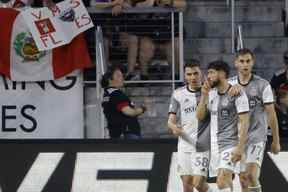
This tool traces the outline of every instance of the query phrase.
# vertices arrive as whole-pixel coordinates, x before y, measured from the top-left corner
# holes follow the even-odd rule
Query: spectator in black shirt
[[[286,86],[282,86],[278,91],[278,99],[277,97],[278,103],[277,115],[278,119],[280,136],[283,137],[288,137],[288,83]]]
[[[285,51],[284,56],[283,54],[284,64],[284,69],[281,70],[275,73],[271,80],[271,85],[273,89],[276,94],[277,97],[277,93],[279,89],[283,86],[287,85],[288,83],[288,51]]]
[[[104,96],[103,100],[102,105],[107,122],[108,126],[109,134],[111,138],[119,138],[123,137],[129,139],[137,139],[141,137],[141,131],[139,123],[137,117],[145,112],[146,108],[144,105],[140,107],[135,107],[130,100],[126,94],[120,90],[124,84],[123,74],[120,68],[117,67],[113,67],[107,71],[102,77],[101,84],[104,89]]]

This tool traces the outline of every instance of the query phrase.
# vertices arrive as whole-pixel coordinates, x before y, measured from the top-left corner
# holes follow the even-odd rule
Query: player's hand
[[[235,85],[234,85],[229,89],[228,94],[233,97],[239,95],[240,93],[242,88],[241,85],[237,84]]]
[[[183,129],[178,127],[171,129],[173,134],[173,135],[178,136],[184,135],[183,134]]]
[[[280,152],[281,148],[281,146],[279,142],[275,142],[273,141],[271,145],[271,152],[274,154],[278,154]]]
[[[235,163],[241,160],[243,152],[244,151],[241,147],[237,146],[232,152],[231,155],[231,160],[234,164]]]
[[[201,89],[201,93],[206,96],[208,96],[209,92],[211,88],[210,84],[209,84],[208,80],[205,80],[203,84]]]

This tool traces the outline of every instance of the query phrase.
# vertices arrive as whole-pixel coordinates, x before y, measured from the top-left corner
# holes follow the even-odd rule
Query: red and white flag
[[[0,73],[14,81],[41,81],[57,79],[66,75],[77,69],[82,69],[91,67],[91,62],[83,34],[76,36],[70,44],[47,51],[38,51],[38,50],[30,32],[23,18],[18,10],[7,8],[0,8],[0,24],[1,28],[0,33]]]

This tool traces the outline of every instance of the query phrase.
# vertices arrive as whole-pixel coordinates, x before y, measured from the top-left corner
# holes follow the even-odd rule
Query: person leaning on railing
[[[144,79],[149,79],[148,67],[155,54],[156,50],[158,50],[163,54],[171,67],[172,65],[172,49],[171,18],[171,13],[154,13],[145,16],[147,17],[139,17],[138,23],[146,23],[146,25],[141,26],[136,30],[136,34],[140,37],[139,60],[140,65],[141,69],[141,74]],[[178,17],[175,17],[174,34],[174,42],[175,66],[176,77],[179,74],[179,24]],[[153,6],[164,7],[170,7],[178,9],[181,11],[184,11],[186,7],[186,0],[155,0]],[[147,0],[144,2],[136,3],[136,7],[143,4],[148,1],[153,1],[151,0]]]
[[[97,14],[94,21],[95,25],[101,26],[103,31],[104,39],[105,58],[105,62],[108,66],[112,65],[113,61],[119,58],[111,58],[111,56],[116,54],[111,52],[112,48],[119,51],[128,49],[127,56],[127,61],[128,67],[127,72],[133,72],[136,65],[138,53],[138,39],[136,35],[132,34],[128,34],[125,29],[126,21],[125,14],[122,14],[123,10],[131,7],[131,5],[128,1],[124,0],[114,0],[109,3],[104,3],[107,4],[104,8],[111,7],[111,13],[105,13]],[[97,2],[95,4],[96,8],[103,5],[102,4],[98,5]]]
[[[136,108],[129,98],[121,89],[124,85],[124,79],[123,74],[120,68],[116,66],[112,66],[114,67],[109,68],[106,73],[102,77],[101,84],[104,89],[104,95],[102,105],[105,116],[107,121],[110,138],[115,139],[121,138],[132,139],[137,139],[141,138],[141,130],[140,125],[138,121],[138,116],[142,115],[146,110],[146,106],[142,105]]]

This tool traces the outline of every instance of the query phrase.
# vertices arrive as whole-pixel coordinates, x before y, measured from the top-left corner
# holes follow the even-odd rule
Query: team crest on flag
[[[38,30],[41,35],[44,35],[55,32],[56,31],[50,19],[48,18],[44,19],[36,21],[35,20],[35,24]]]
[[[43,51],[40,52],[37,47],[34,40],[33,39],[31,34],[26,32],[22,32],[18,34],[17,33],[15,40],[13,44],[14,46],[15,51],[17,55],[23,58],[23,62],[35,61],[39,61],[39,60],[47,54],[45,53],[47,52]]]

